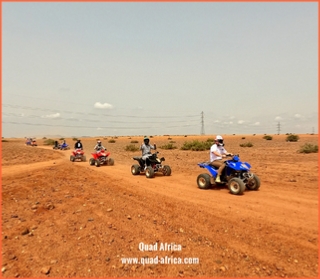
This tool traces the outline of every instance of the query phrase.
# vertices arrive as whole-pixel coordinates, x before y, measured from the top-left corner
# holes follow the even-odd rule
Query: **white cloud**
[[[278,116],[276,117],[275,118],[276,121],[282,120],[282,117]]]
[[[113,107],[111,104],[107,103],[103,103],[103,104],[99,102],[96,102],[94,105],[95,108],[102,109],[112,109]]]
[[[60,118],[60,113],[57,113],[53,114],[41,116],[44,118]]]
[[[240,120],[236,123],[241,124],[242,124],[246,121]]]
[[[260,122],[256,122],[252,125],[256,126],[260,126]]]

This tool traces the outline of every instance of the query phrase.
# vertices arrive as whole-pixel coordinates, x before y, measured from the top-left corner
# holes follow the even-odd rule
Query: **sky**
[[[65,137],[147,135],[239,134],[318,133],[318,2],[295,2],[101,2],[2,2],[2,137],[36,137],[57,135]]]

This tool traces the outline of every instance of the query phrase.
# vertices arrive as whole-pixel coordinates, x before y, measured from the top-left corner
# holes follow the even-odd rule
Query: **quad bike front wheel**
[[[149,178],[154,178],[155,174],[154,169],[150,166],[149,165],[146,169],[146,173],[145,171],[146,175],[146,177]]]
[[[171,170],[170,166],[166,165],[164,165],[163,168],[163,175],[166,176],[170,176],[171,174]]]
[[[90,158],[89,161],[89,165],[91,165],[91,166],[95,165],[95,159],[94,158]]]
[[[114,159],[113,158],[109,158],[107,162],[108,165],[114,165]]]
[[[70,161],[73,162],[75,161],[75,157],[72,155],[70,155]]]
[[[132,175],[136,175],[140,174],[140,166],[137,164],[131,166],[131,171]]]
[[[198,188],[205,190],[210,188],[211,187],[210,176],[209,174],[200,174],[197,178],[197,182]]]
[[[260,180],[258,176],[254,174],[253,173],[253,177],[247,180],[246,187],[250,190],[258,190],[260,187]]]
[[[94,164],[95,164],[96,167],[100,167],[100,165],[101,165],[99,160],[95,160]]]
[[[245,190],[245,185],[243,181],[241,179],[237,178],[231,178],[228,183],[228,187],[231,193],[235,195],[242,195]]]

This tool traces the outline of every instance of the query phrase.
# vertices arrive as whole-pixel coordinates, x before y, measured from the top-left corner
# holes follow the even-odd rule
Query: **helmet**
[[[145,144],[149,143],[149,138],[146,136],[145,136],[143,141],[144,141]]]
[[[98,145],[101,145],[101,141],[99,139],[97,142]]]
[[[223,137],[219,135],[217,135],[215,139],[215,140],[219,146],[224,146],[223,139]]]

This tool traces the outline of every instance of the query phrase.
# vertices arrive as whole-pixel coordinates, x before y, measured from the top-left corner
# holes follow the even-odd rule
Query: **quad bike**
[[[31,145],[31,146],[35,147],[33,146],[37,146],[36,140],[32,140]]]
[[[105,152],[107,151],[103,149],[101,150],[100,150],[95,153],[91,153],[93,157],[94,158],[90,158],[89,163],[90,165],[94,165],[97,167],[101,167],[99,166],[104,164],[109,165],[114,165],[114,159],[109,157],[110,153],[111,152]]]
[[[170,166],[166,165],[162,165],[162,162],[166,159],[163,157],[159,159],[156,155],[160,152],[156,152],[152,154],[144,161],[141,157],[136,156],[132,158],[137,161],[138,161],[139,164],[135,164],[131,166],[131,172],[133,175],[137,175],[144,171],[147,178],[152,178],[155,176],[155,172],[161,172],[166,176],[170,176],[171,174],[171,170]]]
[[[246,188],[249,190],[258,190],[260,186],[260,181],[259,177],[255,174],[250,172],[251,165],[246,162],[241,162],[238,155],[233,155],[231,160],[226,160],[225,163],[226,165],[221,176],[220,177],[221,183],[218,183],[223,185],[227,184],[230,192],[235,195],[242,195]],[[217,175],[218,168],[211,165],[207,162],[202,163],[198,163],[198,167],[199,166],[208,170],[211,175],[207,174],[200,174],[197,178],[197,184],[200,189],[207,189],[211,188],[212,184],[216,183],[214,181]]]
[[[70,150],[70,148],[68,144],[66,143],[61,143],[63,144],[59,145],[59,149],[62,150]]]
[[[86,161],[86,156],[84,155],[84,151],[81,149],[74,149],[76,150],[72,151],[72,155],[70,155],[70,161],[74,162],[75,161]]]

